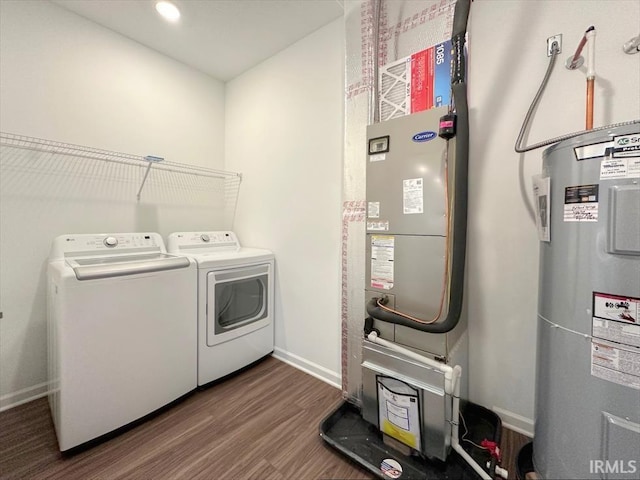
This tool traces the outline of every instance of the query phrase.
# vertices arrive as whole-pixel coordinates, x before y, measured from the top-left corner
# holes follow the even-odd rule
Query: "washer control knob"
[[[112,236],[109,236],[104,239],[104,245],[108,247],[113,247],[117,246],[118,242],[117,238],[116,238]]]
[[[209,235],[205,234],[202,234],[201,237],[202,241],[205,242],[209,242],[210,240],[210,239]]]

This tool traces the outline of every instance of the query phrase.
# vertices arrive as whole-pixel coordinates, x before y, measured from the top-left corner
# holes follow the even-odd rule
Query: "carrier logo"
[[[437,137],[437,133],[433,131],[423,131],[425,132],[420,132],[416,134],[411,138],[415,142],[424,142],[429,141]]]

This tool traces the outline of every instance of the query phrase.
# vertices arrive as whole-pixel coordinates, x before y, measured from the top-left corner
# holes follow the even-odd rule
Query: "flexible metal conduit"
[[[600,131],[627,125],[640,123],[640,120],[633,120],[601,127],[593,129],[589,129],[569,134],[564,135],[547,140],[528,146],[523,145],[524,136],[528,128],[535,110],[545,89],[551,74],[553,70],[558,53],[558,49],[554,47],[550,58],[549,63],[541,84],[533,99],[531,104],[527,112],[516,141],[515,148],[516,153],[523,153],[546,146],[553,144],[588,133]]]
[[[451,87],[456,108],[457,120],[454,191],[453,212],[451,278],[449,290],[448,312],[446,318],[440,322],[429,324],[416,322],[394,313],[383,310],[377,304],[378,299],[374,298],[369,301],[366,309],[369,316],[382,321],[407,326],[422,331],[433,333],[445,333],[451,330],[457,325],[461,314],[463,298],[466,249],[468,181],[469,127],[465,74],[466,68],[464,45],[471,0],[458,0],[455,7],[452,38],[453,53]]]

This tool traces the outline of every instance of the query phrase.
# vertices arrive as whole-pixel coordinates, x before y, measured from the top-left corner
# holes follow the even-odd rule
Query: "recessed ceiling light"
[[[155,7],[158,13],[167,20],[172,22],[176,22],[180,17],[180,12],[176,6],[172,3],[167,1],[160,1],[156,3]]]

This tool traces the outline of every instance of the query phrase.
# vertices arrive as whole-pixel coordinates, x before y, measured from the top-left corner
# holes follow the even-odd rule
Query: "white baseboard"
[[[342,389],[341,377],[339,374],[306,359],[276,347],[273,354],[274,357],[339,389]],[[49,386],[49,382],[45,382],[0,396],[0,412],[10,409],[48,395],[50,393]]]
[[[534,421],[528,418],[498,407],[494,406],[491,408],[495,413],[499,415],[502,421],[504,427],[527,436],[533,438],[534,434]]]
[[[45,382],[21,390],[0,396],[0,412],[1,412],[48,395],[49,391],[49,382]]]
[[[335,387],[340,389],[342,388],[341,375],[317,364],[309,361],[299,356],[286,351],[279,348],[275,347],[272,355],[273,357],[286,363]]]

